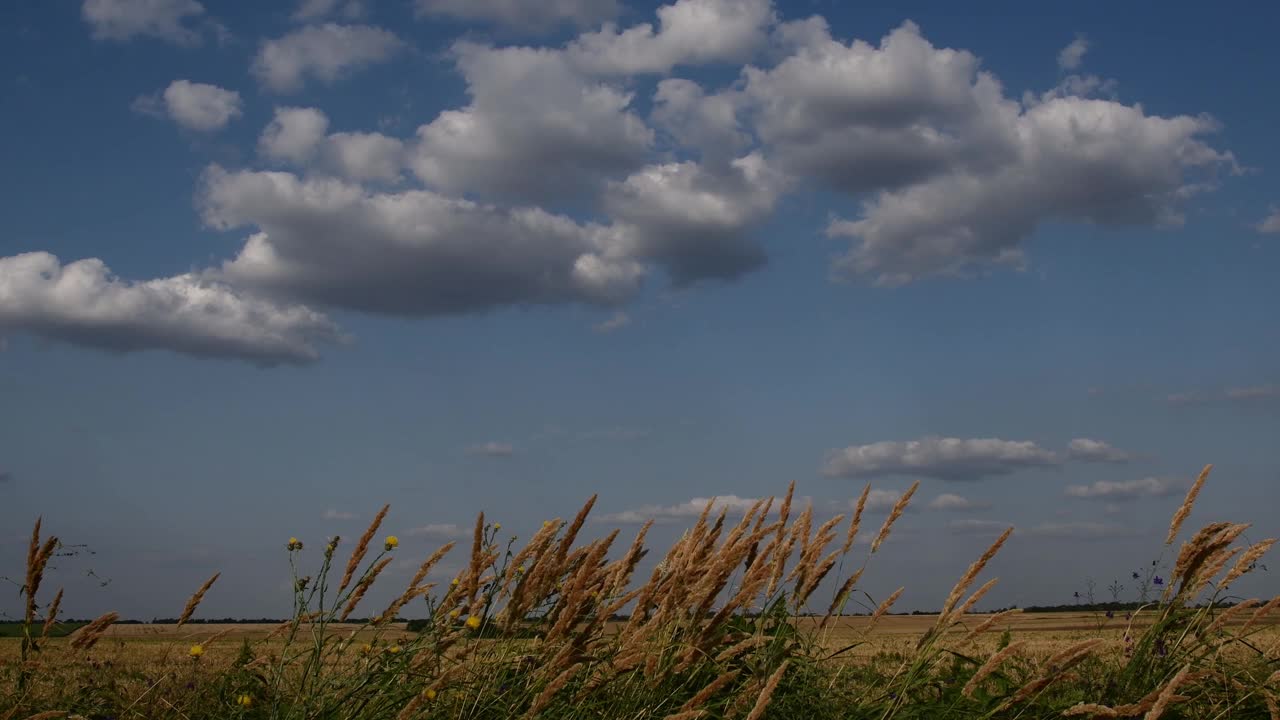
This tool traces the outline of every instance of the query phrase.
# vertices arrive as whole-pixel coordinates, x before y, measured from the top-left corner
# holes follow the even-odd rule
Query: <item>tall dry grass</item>
[[[0,677],[0,720],[57,712],[113,718],[649,718],[828,718],[1269,717],[1276,703],[1276,650],[1254,642],[1278,599],[1221,607],[1226,588],[1252,569],[1274,541],[1237,546],[1247,526],[1212,522],[1181,544],[1164,596],[1138,611],[1145,624],[1132,620],[1123,652],[1104,637],[1083,639],[1038,659],[1007,635],[986,655],[974,655],[975,640],[1009,617],[1009,613],[976,617],[974,607],[997,581],[973,587],[1012,535],[1007,530],[965,570],[941,605],[942,611],[913,643],[854,662],[845,652],[863,643],[903,590],[879,601],[862,635],[846,648],[832,649],[832,628],[917,489],[904,493],[865,549],[855,543],[869,489],[863,491],[846,530],[841,516],[816,526],[811,505],[793,514],[794,483],[774,512],[774,499],[758,501],[735,523],[711,501],[691,528],[667,551],[641,583],[632,579],[644,555],[648,525],[620,545],[618,531],[590,541],[578,540],[596,500],[590,498],[570,522],[550,520],[522,546],[498,541],[497,527],[478,516],[464,567],[440,592],[426,579],[454,547],[450,543],[425,558],[407,587],[382,611],[369,612],[362,602],[393,558],[398,541],[374,541],[389,511],[383,507],[355,545],[335,585],[337,538],[326,544],[313,571],[305,574],[307,550],[294,539],[286,547],[294,586],[292,618],[265,639],[243,642],[236,655],[215,666],[204,654],[221,633],[168,653],[168,669],[126,683],[128,669],[102,670],[107,654],[98,643],[117,616],[105,614],[59,645],[46,640],[62,595],[44,607],[36,599],[57,538],[42,538],[38,520],[28,550],[21,658]],[[1207,466],[1172,519],[1167,546],[1171,549],[1210,472]],[[215,574],[195,592],[180,616],[189,621],[219,577]],[[390,626],[402,612],[421,616],[409,637]],[[817,621],[801,621],[797,612],[825,607]],[[85,664],[99,663],[97,674],[84,674]]]

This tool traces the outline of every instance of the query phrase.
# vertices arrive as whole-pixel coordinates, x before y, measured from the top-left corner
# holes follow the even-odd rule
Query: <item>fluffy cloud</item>
[[[337,15],[350,19],[356,19],[362,17],[366,11],[365,3],[361,0],[300,0],[292,16],[294,20],[304,22],[313,21],[327,17]]]
[[[932,510],[945,511],[977,510],[991,507],[988,503],[975,501],[960,495],[951,493],[944,493],[937,496],[929,502],[927,507]]]
[[[419,15],[442,15],[468,20],[481,20],[493,22],[521,31],[547,31],[564,22],[585,26],[616,16],[620,8],[618,0],[416,0],[415,9]]]
[[[487,457],[502,458],[508,458],[514,455],[515,449],[511,444],[494,441],[490,441],[470,446],[466,450],[467,454]]]
[[[328,126],[328,117],[322,112],[313,108],[277,107],[274,113],[274,117],[261,134],[258,145],[259,152],[272,159],[283,160],[299,165],[303,164],[315,154],[317,148],[326,137]]]
[[[1065,70],[1075,70],[1081,66],[1084,56],[1089,48],[1088,40],[1083,36],[1078,36],[1074,40],[1060,51],[1057,59],[1059,68]]]
[[[90,25],[93,38],[100,40],[125,41],[138,36],[148,36],[187,46],[200,44],[201,36],[189,26],[189,21],[203,16],[205,12],[203,5],[195,0],[85,0],[82,6],[82,18]]]
[[[470,531],[452,523],[435,523],[410,529],[405,535],[416,537],[422,537],[433,540],[451,540],[464,538],[470,535]]]
[[[278,107],[271,122],[264,129],[258,141],[259,151],[264,157],[302,167],[308,167],[352,180],[394,182],[400,179],[405,159],[404,144],[399,140],[379,133],[345,132],[326,134],[329,123],[327,116],[320,110],[313,108]]]
[[[503,209],[424,191],[374,192],[337,178],[300,178],[288,172],[230,172],[214,165],[205,172],[198,197],[206,224],[217,229],[257,228],[238,255],[213,275],[267,292],[368,312],[412,316],[473,312],[507,305],[576,302],[610,305],[634,294],[644,274],[644,266],[625,256],[617,231],[599,225],[581,224],[536,208]]]
[[[648,73],[667,73],[677,66],[748,60],[766,42],[768,28],[776,21],[771,0],[677,0],[672,4],[657,8],[659,28],[645,22],[622,31],[608,23],[600,31],[582,34],[568,46],[568,53],[577,66],[592,74],[629,75]]]
[[[1119,481],[1097,481],[1089,485],[1073,485],[1066,488],[1065,494],[1070,497],[1089,499],[1114,500],[1135,499],[1145,497],[1161,497],[1175,494],[1185,489],[1186,484],[1181,481],[1168,478],[1147,477],[1147,478]]]
[[[299,91],[309,77],[329,83],[352,71],[388,60],[403,48],[404,44],[392,33],[381,28],[365,25],[345,25],[328,23],[300,28],[280,38],[266,41],[261,46],[250,70],[260,82],[273,91],[285,93]]]
[[[1149,116],[1141,108],[1057,91],[1030,105],[1006,98],[997,78],[979,70],[979,58],[967,52],[933,47],[909,22],[886,36],[877,47],[858,40],[846,45],[813,28],[795,53],[771,69],[746,68],[746,94],[757,133],[783,169],[849,194],[874,193],[863,202],[861,218],[833,220],[827,235],[851,240],[853,247],[833,267],[838,277],[871,279],[882,285],[896,285],[935,275],[966,275],[991,266],[1021,266],[1025,260],[1021,244],[1043,221],[1058,220],[1117,225],[1175,225],[1181,222],[1180,206],[1187,197],[1211,185],[1212,175],[1223,168],[1235,169],[1234,159],[1207,146],[1199,137],[1217,128],[1210,118]],[[1076,83],[1076,92],[1099,87],[1096,83]]]
[[[1280,233],[1280,208],[1272,206],[1268,216],[1258,223],[1256,227],[1257,231],[1261,233]]]
[[[410,164],[420,179],[428,185],[446,192],[543,201],[592,193],[603,179],[623,176],[643,165],[653,140],[653,133],[630,108],[633,95],[613,86],[583,77],[558,50],[522,47],[495,48],[460,42],[454,49],[458,68],[465,78],[471,103],[462,109],[446,111],[418,130],[418,141]]]
[[[1024,468],[1052,466],[1062,463],[1058,455],[1029,441],[1012,441],[993,438],[969,439],[927,437],[919,440],[904,442],[886,441],[834,450],[829,454],[823,469],[825,475],[834,477],[867,478],[897,475],[913,475],[948,480],[976,480],[984,477],[1006,475]]]
[[[187,129],[203,132],[215,131],[223,128],[233,119],[242,116],[242,100],[239,92],[227,90],[211,84],[197,83],[183,79],[173,81],[160,95],[144,96],[134,101],[134,109],[149,114],[158,114],[161,108],[174,122]]]
[[[1068,448],[1068,457],[1073,460],[1085,462],[1126,463],[1133,459],[1131,454],[1113,447],[1105,442],[1084,438],[1077,438],[1070,441]]]
[[[677,287],[705,278],[733,279],[764,264],[765,252],[751,237],[750,230],[771,211],[785,184],[780,176],[770,169],[758,153],[734,160],[727,170],[718,174],[692,162],[648,166],[621,182],[610,183],[603,204],[610,217],[629,226],[628,254],[657,262],[667,270]]]
[[[616,513],[603,514],[596,517],[595,522],[622,524],[640,524],[652,519],[657,523],[668,523],[690,518],[698,518],[714,499],[713,514],[727,509],[730,513],[743,514],[759,500],[755,498],[745,498],[734,495],[726,495],[713,498],[694,498],[684,503],[669,506],[649,505]]]
[[[114,277],[100,259],[86,259],[62,265],[54,255],[40,252],[0,258],[0,329],[20,331],[84,346],[119,352],[161,349],[196,356],[242,359],[260,365],[308,363],[318,358],[317,344],[342,340],[334,325],[325,316],[303,306],[272,303],[191,274],[134,283]]]
[[[751,137],[742,126],[738,116],[739,99],[732,93],[706,94],[701,86],[687,79],[670,78],[659,81],[653,100],[654,106],[652,117],[655,123],[673,137],[679,145],[697,151],[711,164],[720,166],[750,144]]]

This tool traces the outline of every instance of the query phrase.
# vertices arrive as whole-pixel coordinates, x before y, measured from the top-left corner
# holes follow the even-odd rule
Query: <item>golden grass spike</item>
[[[557,549],[556,554],[557,561],[562,563],[566,557],[585,521],[596,501],[598,496],[594,493],[579,511],[565,533]]]
[[[420,585],[436,564],[455,546],[455,542],[449,542],[437,550],[423,562],[411,580],[403,594],[392,602],[375,620],[375,625],[394,619],[395,615],[409,602],[423,592]]]
[[[109,627],[119,619],[119,614],[115,612],[107,612],[79,629],[71,641],[71,647],[75,649],[89,649],[96,643]]]
[[[827,611],[828,616],[832,615],[846,600],[864,571],[865,567],[859,569],[847,578],[837,591]]]
[[[1177,535],[1182,525],[1190,513],[1205,481],[1214,465],[1208,463],[1202,470],[1188,492],[1183,502],[1172,517],[1165,545],[1171,544]]]
[[[1069,717],[1080,716],[1087,716],[1093,718],[1117,718],[1121,716],[1116,709],[1103,705],[1095,703],[1085,703],[1081,702],[1074,705],[1063,712],[1063,716]]]
[[[747,715],[746,720],[759,720],[763,715],[771,699],[772,695],[788,667],[789,661],[784,660],[779,667],[769,678],[757,699],[755,704],[749,714]]]
[[[992,614],[967,634],[962,642],[967,643],[988,630],[1002,619],[1014,614],[1018,614],[1022,612],[1022,608],[1013,608]]]
[[[892,526],[905,510],[912,496],[919,487],[920,483],[918,479],[899,499],[889,514],[872,544],[870,553],[874,554],[883,542],[888,536]]]
[[[853,515],[851,519],[844,543],[841,549],[841,555],[847,554],[854,544],[871,487],[871,483],[867,483],[857,501]]]
[[[220,573],[216,573],[205,581],[189,599],[186,604],[180,616],[176,627],[181,627],[189,620],[201,602],[204,596],[214,583],[220,577]]]
[[[735,669],[731,669],[721,674],[691,698],[678,709],[677,714],[686,713],[701,707],[717,692],[737,677],[740,671]]]
[[[983,681],[1010,657],[1019,652],[1026,644],[1026,640],[1018,640],[990,656],[978,669],[962,689],[962,695],[972,698],[974,693]]]
[[[1192,666],[1188,663],[1182,667],[1168,683],[1162,689],[1153,706],[1146,714],[1143,720],[1158,720],[1170,703],[1178,688],[1190,672]]]
[[[879,604],[870,619],[869,624],[874,625],[876,621],[888,611],[901,595],[905,591],[905,587],[900,587]]]
[[[392,557],[385,557],[373,566],[367,574],[357,583],[350,596],[348,603],[339,617],[339,621],[346,621],[382,570],[392,561]]]
[[[1013,532],[1014,528],[1010,527],[1003,532],[982,555],[969,566],[964,574],[953,588],[943,606],[939,619],[940,623],[954,608],[959,599],[985,567],[997,553]]]
[[[59,544],[56,536],[47,537],[43,544],[39,544],[37,536],[33,535],[33,547],[37,548],[33,554],[30,547],[28,554],[32,559],[27,568],[25,587],[26,605],[24,616],[24,622],[29,625],[34,622],[36,616],[37,600],[37,594],[48,562]]]
[[[1225,589],[1235,580],[1252,570],[1258,560],[1278,541],[1274,538],[1267,538],[1253,545],[1240,558],[1218,586]]]
[[[1240,634],[1244,634],[1254,625],[1262,620],[1278,607],[1280,607],[1280,595],[1277,595],[1256,610],[1241,628]]]
[[[63,590],[61,587],[57,592],[47,611],[41,634],[41,640],[46,639],[56,621],[56,617],[60,607],[60,603],[63,596]]]
[[[375,516],[371,523],[359,540],[350,557],[337,591],[339,594],[348,587],[367,551],[368,546],[389,510],[389,504],[385,504]]]
[[[958,621],[983,597],[998,583],[998,578],[992,578],[972,594],[953,614],[952,621]]]
[[[574,665],[559,673],[535,699],[524,717],[533,719],[573,677],[581,669],[582,665]]]

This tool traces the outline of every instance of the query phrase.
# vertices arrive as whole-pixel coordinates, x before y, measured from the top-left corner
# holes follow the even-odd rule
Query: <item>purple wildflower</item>
[[[1153,585],[1160,586],[1164,584],[1164,579],[1156,574],[1153,579]]]

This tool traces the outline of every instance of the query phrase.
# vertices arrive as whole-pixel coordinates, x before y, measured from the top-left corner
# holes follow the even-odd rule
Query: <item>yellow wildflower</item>
[[[384,550],[389,551],[393,550],[399,545],[399,541],[396,536],[392,535],[387,537],[384,544]]]
[[[190,647],[189,652],[189,656],[194,659],[198,659],[200,657],[204,654],[204,650],[203,646],[199,644],[195,644]]]
[[[433,689],[427,689],[424,695],[427,701],[434,701],[437,696],[437,691]]]
[[[459,578],[455,578],[451,581],[451,585],[456,587],[457,586],[458,586],[460,582]]]
[[[460,615],[460,610],[456,609],[453,609],[449,614],[451,618],[455,619],[459,617]]]
[[[371,644],[366,643],[360,648],[360,653],[366,655],[372,652],[373,648]]]
[[[243,708],[247,708],[251,706],[253,701],[251,696],[247,694],[240,694],[236,700],[236,704]]]
[[[497,531],[501,530],[502,526],[500,523],[494,523],[493,526],[493,531]]]
[[[287,550],[292,551],[301,550],[303,547],[303,543],[295,537],[290,537],[287,546]]]
[[[481,626],[481,621],[480,617],[474,615],[470,615],[465,622],[466,627],[473,630],[477,629]]]
[[[401,651],[401,647],[397,645],[394,645],[388,648],[388,652],[392,654],[397,654]]]

